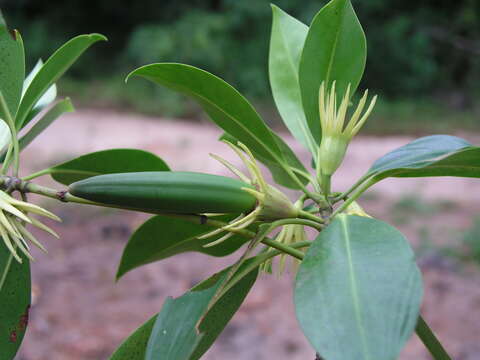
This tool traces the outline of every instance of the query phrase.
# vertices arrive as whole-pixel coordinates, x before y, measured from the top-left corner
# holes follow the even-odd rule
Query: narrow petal
[[[252,177],[257,180],[261,190],[264,191],[266,190],[268,185],[264,178],[260,169],[254,156],[250,150],[247,146],[240,142],[238,142],[238,146],[247,154],[250,159],[246,164],[249,168],[251,173],[253,173]]]
[[[325,83],[324,80],[321,84],[319,92],[319,110],[320,120],[322,132],[326,132],[327,130],[327,117],[325,105]]]
[[[217,245],[223,242],[228,239],[234,235],[234,233],[229,232],[220,238],[214,241],[207,244],[203,245],[204,248],[212,247]]]
[[[44,224],[37,220],[33,218],[30,218],[32,222],[31,224],[44,231],[50,234],[58,239],[60,238],[58,234],[53,230]]]
[[[250,174],[251,178],[255,180],[256,178],[256,174],[254,170],[253,169],[252,165],[242,152],[237,146],[233,144],[228,141],[224,140],[224,144],[225,142],[239,157],[247,168]]]
[[[31,223],[31,220],[21,211],[16,208],[10,204],[6,202],[2,201],[0,201],[0,208],[16,216],[26,222]]]
[[[362,112],[366,102],[368,95],[368,90],[366,90],[363,95],[359,102],[359,103],[348,124],[344,131],[345,134],[351,138],[352,136],[351,134],[353,129],[357,123],[358,120]]]
[[[27,229],[20,224],[17,227],[17,229],[21,232],[23,236],[29,240],[36,246],[41,250],[46,253],[47,253],[47,250]]]
[[[330,106],[330,110],[332,126],[335,126],[336,116],[337,118],[336,103],[336,81],[333,81],[331,89],[329,96]]]
[[[224,230],[223,228],[217,228],[217,229],[196,237],[198,239],[205,239],[221,233],[225,231]],[[243,214],[239,216],[231,221],[231,223],[236,221],[242,218],[244,216]]]
[[[241,179],[243,181],[247,183],[250,183],[250,179],[232,164],[226,160],[215,154],[210,153],[211,157],[218,161],[228,169],[235,175]]]
[[[61,219],[59,217],[52,213],[34,204],[28,203],[26,202],[15,200],[16,201],[11,203],[29,212],[47,217],[57,221],[61,222]]]
[[[18,247],[24,254],[24,255],[32,261],[34,261],[34,259],[26,247],[29,247],[21,240],[23,239],[13,236],[11,238]]]
[[[12,219],[11,223],[12,227],[14,227],[18,236],[11,234],[10,235],[10,236],[15,242],[17,239],[21,241],[21,242],[29,252],[30,248],[30,247],[28,244],[25,240],[19,228],[21,225],[21,223],[17,221],[13,221]]]
[[[0,228],[0,233],[3,240],[6,246],[14,258],[20,263],[22,263],[22,260],[17,253],[14,248],[6,231],[1,226]]]
[[[337,116],[336,127],[337,131],[341,133],[343,130],[344,122],[346,117],[347,109],[349,104],[350,96],[350,91],[351,87],[349,83],[345,94],[340,105]]]
[[[13,227],[10,221],[7,217],[3,212],[4,211],[0,211],[0,224],[5,228],[7,232],[15,236],[21,237],[19,236],[22,236],[18,232],[15,227]]]
[[[204,239],[217,235],[225,231],[221,228],[219,228],[212,231],[196,237],[196,238],[201,240]]]
[[[241,190],[245,191],[251,194],[256,197],[259,202],[263,202],[265,198],[265,194],[264,194],[260,192],[250,188],[242,187]]]
[[[228,231],[232,231],[240,229],[244,226],[242,225],[249,224],[244,227],[249,225],[254,221],[255,221],[259,209],[258,208],[256,209],[246,216],[236,221],[232,222],[227,225],[222,227],[223,230]]]
[[[352,137],[356,135],[365,122],[368,117],[372,111],[377,99],[377,95],[375,95],[372,100],[369,106],[369,107],[362,117],[355,126],[352,131]]]

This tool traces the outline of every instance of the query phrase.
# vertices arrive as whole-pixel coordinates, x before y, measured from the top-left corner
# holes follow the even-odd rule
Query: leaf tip
[[[124,270],[122,265],[120,262],[119,268],[118,266],[117,272],[115,276],[115,280],[114,278],[115,283],[119,283],[118,282],[122,276],[127,272],[125,271]]]
[[[130,79],[132,77],[137,75],[143,70],[152,66],[157,65],[155,64],[149,64],[147,65],[146,65],[139,67],[132,71],[127,75],[125,79],[125,83],[127,83]]]
[[[105,35],[97,33],[92,33],[88,35],[90,38],[96,42],[99,41],[108,41],[108,39]]]

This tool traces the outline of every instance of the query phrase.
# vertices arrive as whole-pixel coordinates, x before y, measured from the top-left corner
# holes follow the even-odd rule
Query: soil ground
[[[198,254],[185,254],[132,271],[115,284],[114,278],[117,264],[129,236],[146,217],[139,214],[48,202],[48,206],[64,220],[61,224],[48,223],[63,237],[59,241],[37,234],[50,251],[48,255],[35,253],[37,260],[32,266],[34,287],[34,300],[28,332],[17,360],[105,360],[129,333],[160,309],[167,296],[179,296],[197,282],[225,266],[240,255],[235,254],[227,258],[211,258]],[[447,247],[462,249],[459,239],[480,212],[479,182],[467,179],[427,179],[387,179],[367,193],[362,205],[373,216],[392,222],[407,235],[415,249],[424,276],[425,290],[422,313],[456,360],[480,360],[480,267],[445,255],[440,249]],[[88,152],[110,148],[134,147],[154,152],[167,161],[173,169],[227,174],[224,168],[207,155],[210,151],[236,163],[240,163],[226,146],[216,141],[221,132],[209,124],[178,122],[174,120],[149,118],[104,111],[82,110],[62,118],[43,134],[24,152],[23,174],[29,173]],[[298,328],[292,302],[292,274],[279,278],[263,275],[247,298],[244,304],[212,348],[204,357],[208,360],[241,359],[265,360],[270,359],[313,360],[314,354]],[[407,137],[358,137],[352,144],[344,164],[334,180],[335,190],[344,190],[358,177],[363,174],[377,157],[412,140]],[[414,335],[400,356],[400,360],[415,360],[430,359],[423,346]],[[286,139],[305,162],[309,162],[308,155],[285,134]],[[478,144],[480,137],[469,134],[459,134]]]

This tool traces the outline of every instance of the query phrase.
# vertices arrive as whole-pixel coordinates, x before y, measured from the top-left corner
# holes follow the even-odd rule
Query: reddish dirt
[[[42,199],[41,204],[49,206],[64,220],[62,224],[49,223],[63,238],[58,241],[36,233],[49,250],[49,254],[34,253],[37,260],[33,265],[34,301],[30,312],[29,327],[18,360],[105,360],[128,334],[160,309],[167,296],[178,296],[202,279],[225,266],[240,254],[216,260],[199,254],[185,254],[132,271],[118,282],[114,281],[116,269],[123,247],[132,231],[145,219],[144,215],[49,202]],[[452,243],[460,231],[470,226],[473,216],[479,214],[478,182],[466,179],[409,179],[384,181],[371,191],[363,204],[369,213],[384,220],[398,222],[391,213],[392,206],[408,194],[427,202],[448,200],[453,205],[432,214],[412,215],[407,223],[397,224],[418,249],[421,229],[428,228],[433,247],[419,253],[418,260],[424,275],[425,293],[422,312],[456,360],[480,360],[480,272],[478,266],[459,263],[438,253],[436,246]],[[132,147],[150,150],[163,158],[176,170],[189,170],[226,174],[225,169],[208,156],[208,152],[216,153],[238,164],[237,160],[225,146],[215,140],[222,133],[208,124],[196,124],[113,113],[84,110],[64,117],[38,138],[24,154],[24,174],[88,152],[107,148]],[[214,346],[204,357],[208,360],[239,359],[265,359],[313,360],[314,354],[298,328],[292,302],[292,275],[281,278],[263,275]],[[378,156],[411,140],[406,137],[391,138],[361,137],[354,141],[342,168],[334,180],[335,188],[341,190],[347,188],[354,178],[361,175]],[[401,360],[422,360],[430,357],[414,335],[400,356]],[[291,145],[308,164],[308,155],[297,145]],[[479,144],[478,138],[469,138]]]

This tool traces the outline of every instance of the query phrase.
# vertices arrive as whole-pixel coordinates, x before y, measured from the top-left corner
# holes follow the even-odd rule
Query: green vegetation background
[[[269,121],[275,122],[278,116],[273,109],[268,80],[267,65],[271,12],[268,0],[192,0],[170,1],[149,0],[133,1],[106,0],[88,1],[66,0],[35,1],[23,0],[1,0],[0,5],[10,26],[18,28],[23,35],[27,50],[28,65],[30,69],[39,57],[45,58],[68,38],[81,33],[100,32],[109,37],[109,43],[100,45],[88,52],[60,85],[60,92],[72,95],[76,104],[130,109],[150,114],[191,118],[199,118],[199,109],[181,97],[139,80],[124,85],[123,80],[126,74],[135,67],[154,62],[185,62],[205,69],[225,79],[254,101]],[[368,42],[368,58],[365,76],[361,87],[382,95],[374,117],[369,123],[370,131],[391,133],[402,132],[435,132],[462,128],[466,130],[480,130],[479,114],[480,72],[480,0],[432,0],[416,1],[394,0],[351,0],[366,31]],[[328,1],[309,0],[276,0],[276,5],[308,24],[316,11]]]

